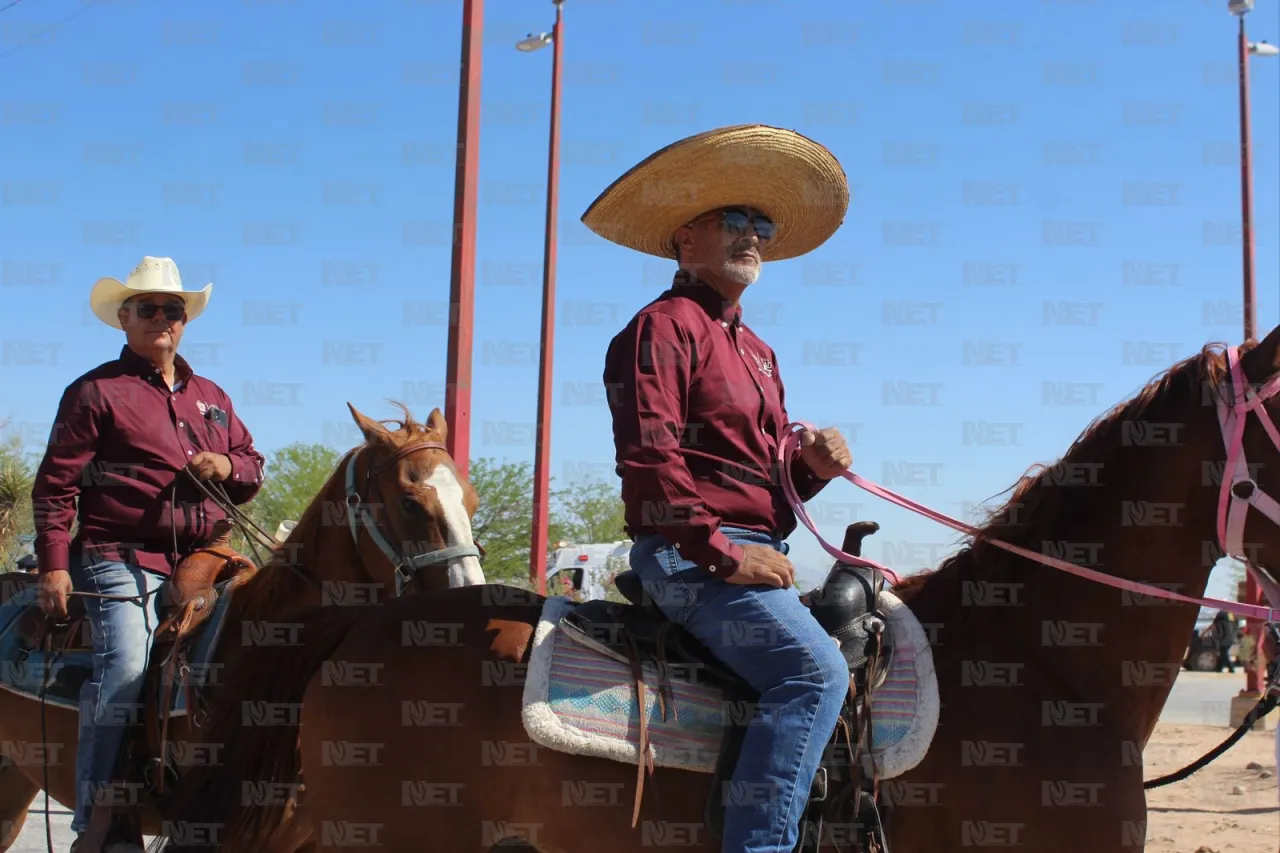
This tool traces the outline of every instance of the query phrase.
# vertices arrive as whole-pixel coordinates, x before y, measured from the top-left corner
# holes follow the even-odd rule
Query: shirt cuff
[[[745,555],[742,547],[731,541],[721,532],[717,530],[703,548],[697,548],[698,553],[691,553],[688,545],[676,545],[685,558],[697,563],[717,578],[724,579],[736,573]]]
[[[802,502],[807,502],[821,492],[830,481],[819,478],[802,458],[797,457],[794,461],[791,468],[792,474],[792,483]]]
[[[37,569],[39,574],[61,570],[69,570],[69,554],[70,550],[68,542],[49,543],[37,550]]]
[[[232,471],[227,479],[229,482],[240,483],[247,485],[255,485],[261,482],[260,471],[255,461],[236,454],[228,454]],[[258,471],[256,475],[252,477],[244,475],[250,471]]]

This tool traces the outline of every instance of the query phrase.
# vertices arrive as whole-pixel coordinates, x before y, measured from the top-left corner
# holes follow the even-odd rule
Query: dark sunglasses
[[[174,322],[181,320],[185,315],[185,304],[178,302],[168,302],[161,304],[153,302],[132,303],[132,309],[140,319],[149,320],[155,317],[158,312],[162,310],[167,321]]]
[[[742,208],[728,208],[709,215],[719,219],[722,228],[730,235],[734,237],[746,236],[748,232],[748,227],[752,227],[757,237],[763,242],[771,240],[775,235],[775,226],[771,219],[761,213],[752,213]]]

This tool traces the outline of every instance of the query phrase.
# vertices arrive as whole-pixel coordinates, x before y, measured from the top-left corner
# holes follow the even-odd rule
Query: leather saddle
[[[161,622],[156,635],[164,636],[170,633],[185,637],[207,619],[217,599],[216,587],[244,571],[254,569],[253,563],[230,546],[230,539],[235,526],[229,519],[215,521],[212,540],[184,557],[162,589],[160,610]]]
[[[685,629],[668,619],[631,569],[616,574],[613,585],[629,603],[593,600],[577,606],[560,620],[559,625],[572,639],[632,668],[640,704],[641,768],[645,766],[647,715],[644,711],[642,665],[651,664],[658,672],[660,708],[665,720],[670,693],[666,681],[673,673],[690,682],[719,685],[727,700],[753,711],[760,694]],[[855,716],[866,694],[884,680],[893,653],[877,601],[885,580],[870,569],[836,563],[823,585],[800,598],[829,635],[838,640],[849,667],[854,691],[841,718]],[[723,795],[734,772],[752,714],[727,716],[706,810],[706,823],[717,840],[723,836]],[[847,749],[829,749],[810,789],[810,807],[828,801],[830,780],[840,772],[835,765],[847,765],[854,760],[852,743]],[[860,557],[863,539],[880,529],[876,522],[856,522],[847,528],[842,551]],[[637,817],[644,776],[639,770],[635,811]],[[811,847],[804,832],[798,851]]]
[[[212,541],[183,557],[160,591],[160,623],[155,633],[157,644],[163,644],[188,636],[209,616],[216,600],[216,586],[230,579],[244,570],[253,568],[253,563],[230,547],[234,524],[226,519],[215,522]],[[31,648],[39,648],[48,637],[51,650],[74,651],[92,650],[92,643],[83,596],[73,595],[67,599],[67,619],[58,620],[47,617],[37,603],[29,606],[18,619],[15,629]],[[30,555],[18,563],[23,572],[6,573],[6,583],[38,585],[39,581],[35,557]]]

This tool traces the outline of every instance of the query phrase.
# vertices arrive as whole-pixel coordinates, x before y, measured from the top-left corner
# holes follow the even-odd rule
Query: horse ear
[[[1252,382],[1264,382],[1280,370],[1280,326],[1275,326],[1255,348],[1241,356],[1241,366],[1247,378]]]
[[[432,410],[427,420],[426,426],[430,432],[438,434],[439,438],[438,440],[442,442],[446,440],[448,435],[448,426],[444,416],[438,407]]]
[[[356,424],[360,429],[369,444],[383,444],[392,443],[392,437],[390,433],[382,424],[367,417],[358,411],[349,401],[348,407]]]

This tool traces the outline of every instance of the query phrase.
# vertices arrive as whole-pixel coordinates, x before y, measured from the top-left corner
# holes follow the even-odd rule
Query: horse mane
[[[1059,459],[1050,465],[1034,464],[1007,490],[1011,495],[1003,505],[987,512],[982,522],[974,525],[979,535],[967,537],[968,544],[933,569],[924,569],[902,578],[892,592],[905,602],[937,587],[948,604],[946,613],[981,609],[958,607],[962,597],[954,587],[969,579],[997,580],[1016,571],[1025,576],[1025,565],[1014,568],[1014,562],[1023,560],[986,540],[997,538],[1015,545],[1043,541],[1072,498],[1059,484],[1073,464],[1084,460],[1101,465],[1104,471],[1113,468],[1124,447],[1116,438],[1116,431],[1123,423],[1145,420],[1156,405],[1169,402],[1166,394],[1174,389],[1190,395],[1200,388],[1215,388],[1229,378],[1223,343],[1212,343],[1154,377],[1137,393],[1093,419]],[[1241,356],[1258,345],[1251,340],[1237,347]]]

